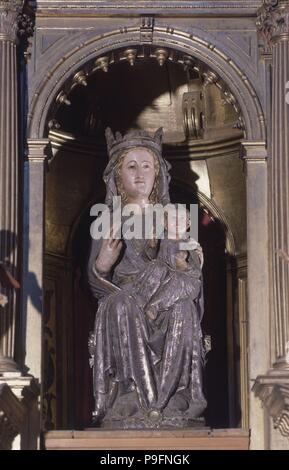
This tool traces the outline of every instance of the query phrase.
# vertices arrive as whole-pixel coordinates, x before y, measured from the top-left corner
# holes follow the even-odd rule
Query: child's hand
[[[176,255],[175,259],[176,265],[177,268],[183,271],[184,271],[188,268],[188,264],[187,260],[188,256],[188,251],[179,251]]]
[[[146,314],[150,320],[155,320],[157,317],[157,312],[154,308],[150,307],[146,310]]]

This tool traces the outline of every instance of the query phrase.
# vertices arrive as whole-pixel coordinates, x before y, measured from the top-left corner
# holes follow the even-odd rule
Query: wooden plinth
[[[192,429],[182,430],[99,430],[95,429],[90,431],[50,431],[45,434],[45,445],[47,450],[248,450],[249,446],[249,431],[241,429],[210,430],[196,430]]]

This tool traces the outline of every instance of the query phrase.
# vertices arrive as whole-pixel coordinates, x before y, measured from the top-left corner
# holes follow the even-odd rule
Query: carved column
[[[272,142],[270,165],[270,181],[271,189],[270,193],[272,251],[273,302],[275,322],[275,366],[289,369],[289,358],[285,356],[289,346],[289,264],[280,255],[279,249],[289,254],[289,118],[289,107],[286,101],[286,85],[289,81],[289,1],[266,0],[261,12],[259,22],[259,27],[266,39],[268,44],[272,49],[273,74],[272,105],[272,120],[271,124]]]
[[[43,297],[42,299],[43,279],[44,221],[44,206],[45,190],[44,186],[45,178],[45,162],[46,156],[49,150],[49,139],[28,139],[28,155],[25,163],[24,176],[24,228],[23,247],[24,255],[23,278],[23,325],[22,329],[23,335],[25,365],[34,377],[41,379],[42,343]]]
[[[271,280],[272,298],[271,302],[272,310],[272,356],[271,361],[273,366],[265,375],[257,377],[253,390],[269,411],[274,421],[275,427],[278,427],[283,435],[289,436],[289,408],[288,404],[289,388],[289,277],[289,135],[289,106],[286,102],[286,95],[288,91],[289,73],[289,0],[264,0],[259,16],[258,24],[259,30],[265,40],[265,44],[272,52],[272,98],[271,139],[269,167],[269,183],[270,187],[269,200],[271,227]]]
[[[0,259],[10,271],[14,277],[18,279],[19,269],[19,243],[18,234],[19,212],[19,171],[17,111],[17,82],[16,59],[17,27],[17,17],[22,7],[23,0],[0,0]],[[15,291],[11,289],[4,293],[8,298],[8,303],[0,313],[0,372],[17,371],[17,366],[14,360],[15,329],[18,306],[18,299]]]
[[[271,178],[272,196],[271,200],[272,206],[272,217],[273,225],[272,229],[273,253],[274,306],[275,313],[276,355],[276,365],[289,369],[289,360],[288,356],[289,340],[289,264],[282,259],[278,253],[280,249],[289,252],[289,107],[286,101],[286,85],[289,80],[289,4],[288,1],[283,5],[279,4],[281,8],[273,11],[272,16],[272,29],[273,85],[272,110],[274,118],[272,122],[272,155]]]

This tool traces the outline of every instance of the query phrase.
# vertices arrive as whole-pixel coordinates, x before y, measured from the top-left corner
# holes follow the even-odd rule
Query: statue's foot
[[[178,393],[172,397],[169,402],[168,407],[168,408],[173,410],[177,410],[181,412],[185,412],[189,407],[189,402],[187,398],[187,397],[180,393]]]
[[[100,413],[97,411],[93,411],[92,414],[92,424],[97,427],[98,425],[99,427],[105,415],[104,413]]]
[[[95,409],[92,413],[92,421],[94,425],[99,425],[103,419],[105,415],[106,411],[106,394],[100,393],[98,393],[95,398]]]

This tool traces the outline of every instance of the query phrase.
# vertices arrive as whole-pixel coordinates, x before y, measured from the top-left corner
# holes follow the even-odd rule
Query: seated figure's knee
[[[116,321],[117,321],[119,316],[123,313],[123,309],[125,308],[126,300],[125,296],[123,292],[119,292],[110,296],[108,304],[108,308],[106,310],[107,314],[110,318],[111,320]]]

